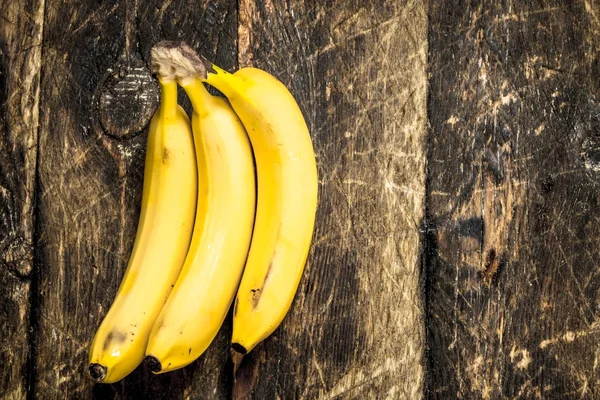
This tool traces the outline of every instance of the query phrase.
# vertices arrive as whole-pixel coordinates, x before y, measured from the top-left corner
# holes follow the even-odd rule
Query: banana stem
[[[162,77],[159,77],[159,81],[161,89],[160,111],[163,118],[170,118],[175,117],[177,110],[177,84],[175,80]]]
[[[198,78],[192,78],[190,79],[185,79],[179,82],[186,92],[192,104],[195,113],[200,114],[208,112],[211,103],[214,102],[213,96],[210,94],[202,82],[202,80]]]
[[[218,89],[227,97],[234,95],[232,86],[230,81],[236,81],[239,79],[237,75],[233,75],[226,71],[214,65],[211,71],[209,71],[203,81]],[[229,75],[229,79],[223,79],[223,75]]]

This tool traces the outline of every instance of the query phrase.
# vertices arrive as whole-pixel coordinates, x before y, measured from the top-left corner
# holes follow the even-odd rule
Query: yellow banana
[[[100,326],[92,343],[89,354],[89,374],[96,382],[111,383],[122,379],[137,367],[144,357],[150,331],[179,274],[189,247],[195,216],[197,193],[197,172],[195,152],[190,122],[183,109],[177,105],[177,85],[175,80],[159,79],[161,87],[161,106],[152,119],[149,131],[145,166],[141,212],[133,250],[122,282],[112,305]]]
[[[201,78],[191,76],[179,81],[188,95],[194,109],[192,121],[199,173],[198,204],[192,242],[179,278],[152,330],[146,351],[148,368],[155,373],[162,373],[184,367],[199,357],[208,347],[221,327],[233,300],[240,280],[248,252],[254,221],[256,190],[252,149],[243,125],[225,99],[212,96],[205,88]],[[153,49],[153,62],[157,65],[173,62],[168,57],[164,58],[161,52]],[[177,72],[176,66],[170,70]]]
[[[318,183],[315,156],[307,125],[295,100],[283,84],[267,72],[253,68],[242,68],[233,75],[214,65],[207,67],[206,82],[220,90],[228,99],[248,132],[254,153],[256,163],[258,187],[257,207],[254,230],[247,261],[234,306],[232,344],[234,360],[248,352],[269,335],[279,326],[290,307],[302,275],[311,242],[317,205],[317,195]]]
[[[153,373],[162,373],[181,368],[196,360],[208,347],[216,335],[224,320],[235,295],[244,268],[252,233],[255,209],[255,177],[251,146],[243,126],[225,99],[212,96],[204,86],[200,78],[189,78],[179,81],[193,104],[192,124],[199,172],[199,193],[195,226],[189,251],[180,275],[173,290],[152,329],[146,353],[148,357],[146,364]]]

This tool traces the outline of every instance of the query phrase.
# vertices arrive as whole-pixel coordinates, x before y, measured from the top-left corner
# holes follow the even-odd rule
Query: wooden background
[[[600,399],[600,0],[417,1],[219,0],[122,1],[0,0],[0,373],[0,399],[452,399]],[[119,286],[133,243],[139,210],[148,121],[158,105],[158,87],[149,70],[149,48],[161,39],[184,40],[208,58],[230,71],[250,64],[270,71],[287,85],[298,100],[313,136],[320,176],[320,201],[312,250],[293,308],[281,327],[248,357],[234,378],[227,350],[232,321],[227,320],[215,342],[197,362],[179,371],[155,377],[142,367],[116,385],[94,385],[86,376],[88,347]],[[189,110],[189,103],[181,92],[180,101]]]

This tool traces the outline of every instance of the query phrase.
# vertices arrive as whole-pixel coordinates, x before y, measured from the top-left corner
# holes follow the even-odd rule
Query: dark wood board
[[[428,116],[430,123],[427,188],[426,295],[428,354],[428,398],[600,399],[600,169],[599,4],[595,1],[506,1],[500,2],[450,1],[432,3],[429,21],[429,81]]]
[[[344,2],[292,1],[255,2],[247,0],[240,2],[240,66],[251,64],[271,72],[286,84],[298,100],[312,134],[320,177],[319,207],[312,251],[291,312],[277,331],[250,355],[237,373],[234,398],[273,399],[323,399],[417,398],[421,397],[424,378],[422,358],[424,332],[419,284],[420,239],[419,226],[422,219],[425,175],[426,25],[426,5],[419,1]]]
[[[39,88],[41,61],[41,44],[43,20],[39,0],[14,2],[3,5],[0,17],[0,288],[0,364],[0,397],[8,399],[19,399],[27,396],[31,345],[30,326],[31,314],[30,301],[34,271],[33,259],[34,253],[33,241],[36,233],[33,209],[36,180],[37,143],[39,116]]]
[[[38,286],[33,306],[37,311],[34,324],[35,342],[33,349],[34,365],[30,389],[34,397],[64,399],[99,398],[206,398],[225,397],[231,376],[226,370],[230,327],[226,325],[210,350],[191,368],[155,377],[142,367],[115,385],[96,385],[86,376],[88,349],[94,333],[112,302],[127,263],[137,228],[148,123],[158,104],[158,86],[149,69],[149,52],[153,43],[162,39],[176,40],[184,38],[205,54],[229,69],[236,68],[236,8],[233,2],[196,2],[186,1],[158,2],[110,1],[99,4],[88,2],[76,7],[61,1],[46,1],[41,99],[38,212],[40,230],[37,243]]]

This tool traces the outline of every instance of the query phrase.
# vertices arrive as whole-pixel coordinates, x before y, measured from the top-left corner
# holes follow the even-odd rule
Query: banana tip
[[[232,343],[231,345],[231,349],[237,353],[242,354],[240,355],[245,355],[247,352],[246,348],[242,345],[238,343]]]
[[[107,367],[97,363],[93,363],[89,365],[89,375],[94,381],[99,382],[103,382],[106,377],[107,371]]]
[[[161,372],[162,368],[161,362],[155,357],[153,356],[147,356],[145,360],[145,363],[148,369],[152,372],[156,374]]]
[[[241,364],[243,358],[247,351],[245,347],[238,343],[232,343],[230,352],[232,361],[233,363],[233,372],[234,376],[236,375],[239,368]]]

